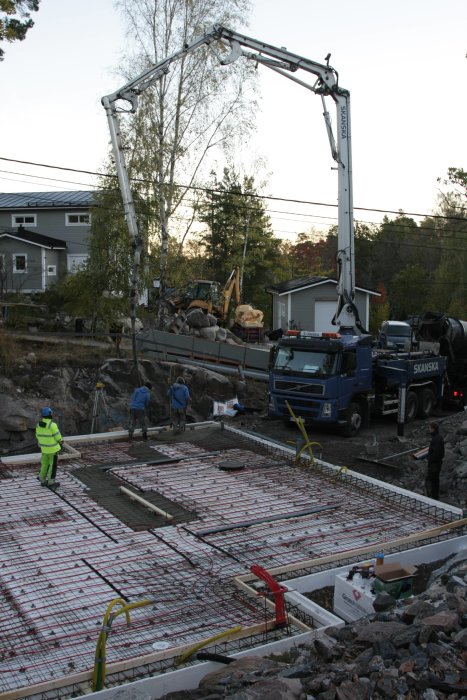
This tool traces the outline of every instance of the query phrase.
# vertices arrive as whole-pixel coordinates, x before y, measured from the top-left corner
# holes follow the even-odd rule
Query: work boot
[[[52,483],[49,483],[47,486],[51,489],[56,489],[59,485],[60,487],[60,482],[56,481]]]
[[[48,482],[43,480],[41,481],[40,482],[41,487],[45,487],[49,484],[46,483]]]

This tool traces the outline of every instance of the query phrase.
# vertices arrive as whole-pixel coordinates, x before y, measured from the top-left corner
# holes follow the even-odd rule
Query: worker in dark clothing
[[[191,400],[189,390],[182,377],[178,377],[175,383],[170,386],[167,392],[167,396],[169,397],[171,406],[171,420],[174,434],[184,432],[186,424],[186,410]]]
[[[62,447],[62,437],[59,429],[57,425],[52,419],[52,411],[50,407],[45,407],[41,409],[41,421],[36,425],[35,432],[36,438],[41,451],[41,465],[39,475],[39,479],[41,486],[55,488],[59,486],[59,482],[55,481],[58,459],[58,454]]]
[[[152,388],[152,384],[149,381],[142,386],[135,389],[132,395],[130,403],[130,414],[129,427],[128,431],[130,440],[133,438],[133,434],[137,423],[139,423],[141,427],[143,440],[147,440],[147,429],[146,410],[149,404],[151,396],[150,392]]]
[[[427,495],[435,500],[439,500],[439,477],[444,456],[444,439],[439,433],[439,426],[437,422],[432,422],[429,427],[431,438],[430,444],[428,450],[428,462],[425,480],[425,484]]]

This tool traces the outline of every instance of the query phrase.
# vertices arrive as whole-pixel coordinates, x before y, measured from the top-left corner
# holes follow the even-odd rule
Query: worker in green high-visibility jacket
[[[57,470],[58,454],[62,447],[62,437],[59,428],[52,418],[52,409],[48,407],[41,408],[41,420],[36,426],[35,433],[41,452],[41,464],[39,476],[39,480],[42,486],[47,486],[51,488],[55,488],[60,485],[55,479]]]

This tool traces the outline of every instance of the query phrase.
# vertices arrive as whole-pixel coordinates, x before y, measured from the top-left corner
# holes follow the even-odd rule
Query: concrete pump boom
[[[266,66],[322,97],[324,116],[333,158],[338,164],[338,245],[337,261],[338,265],[337,307],[333,322],[341,327],[362,330],[354,300],[355,290],[354,247],[350,115],[350,93],[338,85],[338,73],[328,64],[329,55],[326,64],[318,63],[290,52],[243,35],[216,24],[205,34],[150,68],[115,92],[102,98],[102,103],[106,111],[127,224],[135,247],[130,314],[133,329],[136,316],[136,294],[138,270],[140,262],[141,243],[129,178],[122,147],[118,113],[136,113],[138,106],[138,96],[169,71],[171,64],[204,45],[219,42],[230,49],[230,53],[220,59],[220,64],[225,65],[243,57]],[[327,95],[335,101],[337,118],[337,142],[333,136],[330,117],[325,102]],[[317,77],[313,84],[302,80],[295,75],[300,69]],[[122,101],[127,107],[119,106]]]

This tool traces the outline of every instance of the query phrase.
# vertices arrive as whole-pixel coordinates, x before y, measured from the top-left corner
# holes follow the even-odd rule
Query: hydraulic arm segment
[[[226,65],[242,57],[263,65],[321,96],[332,156],[338,165],[338,297],[336,313],[332,322],[344,328],[360,329],[360,323],[354,301],[355,287],[354,274],[354,247],[350,116],[350,93],[338,85],[338,73],[327,63],[321,64],[279,48],[240,34],[219,25],[215,25],[202,36],[144,72],[115,92],[102,98],[102,103],[106,111],[128,228],[135,245],[135,271],[139,266],[140,241],[132,193],[122,147],[118,116],[119,112],[135,113],[138,107],[138,96],[168,72],[171,64],[204,45],[219,43],[230,50],[227,55],[222,51],[219,63]],[[331,97],[336,106],[337,118],[337,141],[333,136],[330,116],[326,108],[325,97]],[[297,76],[299,71],[312,74],[316,79],[309,83]],[[131,296],[135,304],[136,292]]]

